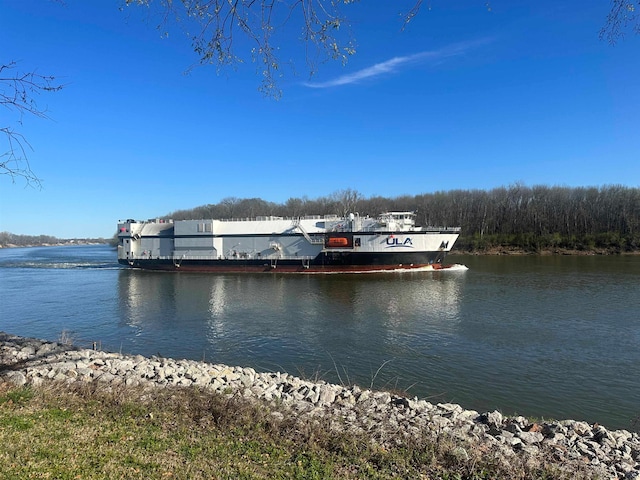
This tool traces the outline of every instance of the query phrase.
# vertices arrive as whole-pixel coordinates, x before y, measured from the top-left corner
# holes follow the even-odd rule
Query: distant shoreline
[[[5,248],[22,248],[45,247],[70,246],[87,245],[107,245],[110,243],[106,240],[102,240],[98,239],[91,240],[72,239],[68,240],[61,240],[56,243],[35,243],[20,245],[10,243],[4,244],[0,244],[0,249]]]

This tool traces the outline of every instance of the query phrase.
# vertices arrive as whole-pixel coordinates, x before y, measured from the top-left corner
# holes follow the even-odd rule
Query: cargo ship
[[[416,227],[414,212],[387,212],[375,217],[352,214],[344,216],[308,216],[291,218],[266,216],[249,219],[215,220],[175,220],[157,219],[142,221],[129,219],[118,223],[118,260],[121,265],[139,269],[208,272],[275,272],[320,273],[346,272],[355,273],[397,270],[431,270],[449,268],[443,262],[460,234],[458,227]]]

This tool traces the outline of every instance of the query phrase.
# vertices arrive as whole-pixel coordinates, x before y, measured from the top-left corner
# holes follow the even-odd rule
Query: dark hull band
[[[226,259],[204,260],[138,259],[132,260],[120,259],[119,263],[130,267],[151,270],[198,272],[218,272],[222,273],[245,272],[280,272],[303,273],[328,273],[341,272],[350,273],[374,271],[411,270],[430,268],[436,270],[447,268],[443,263],[446,255],[444,251],[414,253],[410,252],[385,254],[377,253],[358,254],[347,252],[325,252],[310,260],[300,259]]]

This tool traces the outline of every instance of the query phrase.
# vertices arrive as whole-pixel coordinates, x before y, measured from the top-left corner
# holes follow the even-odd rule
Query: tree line
[[[0,232],[0,246],[6,247],[11,245],[16,246],[44,245],[47,244],[56,244],[60,242],[60,240],[53,236],[45,235],[37,235],[37,236],[13,234],[8,232]]]
[[[251,218],[270,215],[288,217],[335,214],[357,213],[362,216],[374,216],[386,211],[415,211],[417,224],[422,226],[461,227],[462,233],[455,249],[465,251],[485,251],[497,248],[515,248],[530,252],[549,250],[601,251],[611,253],[640,251],[640,188],[612,185],[599,187],[527,186],[518,184],[488,190],[456,190],[401,196],[392,198],[379,196],[365,197],[355,190],[346,189],[315,199],[303,198],[289,198],[285,203],[276,203],[257,198],[228,197],[215,204],[204,205],[188,210],[176,211],[165,217],[174,219],[229,218]]]
[[[0,232],[0,248],[13,247],[41,246],[46,245],[59,245],[74,244],[97,243],[105,243],[107,242],[104,238],[92,239],[61,239],[54,236],[46,235],[27,235],[15,234],[8,232]]]

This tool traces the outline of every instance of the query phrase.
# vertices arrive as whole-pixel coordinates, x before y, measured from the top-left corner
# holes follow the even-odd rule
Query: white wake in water
[[[453,264],[448,268],[445,270],[452,271],[465,271],[469,269],[466,265],[458,264]]]
[[[337,271],[321,271],[297,272],[295,273],[326,275],[362,274],[381,273],[401,273],[424,272],[459,272],[468,270],[467,266],[460,264],[452,264],[442,268],[434,268],[433,266],[429,266],[410,268],[385,269],[363,270]]]

